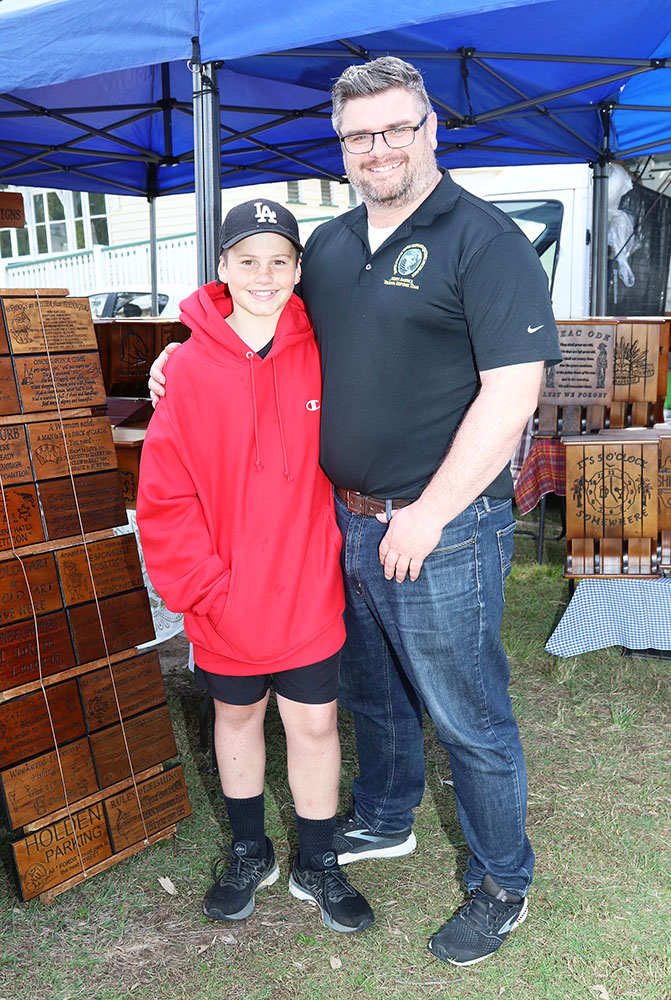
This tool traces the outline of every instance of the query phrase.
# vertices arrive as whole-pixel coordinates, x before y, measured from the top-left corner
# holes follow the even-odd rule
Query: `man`
[[[526,769],[507,689],[510,670],[500,641],[503,589],[513,549],[512,488],[508,462],[536,402],[543,364],[561,359],[545,275],[531,244],[505,214],[463,191],[438,169],[435,158],[437,122],[418,71],[400,59],[385,57],[346,69],[333,89],[333,123],[340,140],[347,177],[362,197],[362,206],[318,228],[305,246],[301,291],[319,341],[323,379],[320,462],[335,487],[337,516],[343,539],[347,641],[342,655],[339,700],[354,713],[360,773],[352,789],[352,810],[336,828],[339,863],[410,853],[416,845],[411,825],[425,785],[421,713],[426,709],[450,758],[458,815],[471,852],[465,878],[471,899],[433,937],[428,947],[440,958],[457,965],[473,965],[494,952],[526,915],[534,858],[526,833]]]

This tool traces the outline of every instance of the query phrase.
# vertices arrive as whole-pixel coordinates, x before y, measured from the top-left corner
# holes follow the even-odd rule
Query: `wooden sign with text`
[[[69,817],[44,827],[13,844],[12,849],[23,900],[27,900],[81,872],[80,852],[85,866],[89,868],[110,857],[113,853],[108,833],[104,807],[102,803],[96,804],[74,813],[71,821]]]
[[[0,297],[0,314],[10,352],[15,355],[60,352],[97,351],[97,344],[88,298],[51,298],[37,296],[24,298]]]
[[[90,543],[86,546],[79,545],[57,550],[56,557],[65,603],[69,606],[92,600],[95,593],[99,598],[142,587],[143,581],[135,534],[128,534]]]
[[[0,626],[11,622],[32,618],[33,614],[39,615],[60,609],[62,605],[62,601],[53,553],[45,553],[40,555],[26,556],[20,561],[15,558],[0,561]]]
[[[21,192],[14,192],[2,191],[0,194],[0,228],[25,228],[25,218],[23,198]]]
[[[91,732],[119,721],[117,698],[124,720],[165,702],[165,691],[158,654],[154,651],[114,664],[113,670],[114,688],[109,667],[86,674],[78,679],[87,725]]]
[[[70,470],[76,475],[116,468],[116,457],[109,420],[105,417],[69,418],[62,423],[58,420],[28,424],[26,428],[37,481],[66,476]]]
[[[62,410],[101,405],[105,405],[106,397],[98,355],[94,353],[59,355],[31,355],[16,357],[14,362],[22,412],[29,413],[56,409],[56,398]]]
[[[578,321],[574,323],[557,323],[563,361],[545,369],[539,396],[539,405],[567,406],[608,405],[612,399],[613,385],[613,365],[616,324],[604,322],[585,323]]]
[[[105,637],[104,641],[95,604],[79,605],[69,609],[67,613],[71,629],[77,662],[81,664],[105,657],[109,653],[119,652],[128,648],[152,641],[155,637],[147,591],[143,588],[128,593],[100,599],[98,603]]]
[[[64,744],[85,734],[86,728],[83,711],[76,680],[72,679],[45,689],[46,693],[39,690],[0,704],[0,768],[5,768],[14,763],[45,751],[53,745],[53,736],[47,708],[48,704],[58,744]]]
[[[15,830],[64,807],[66,803],[65,792],[72,806],[99,790],[89,742],[87,737],[59,748],[58,754],[53,750],[0,772],[0,784],[10,826]]]
[[[36,487],[31,484],[22,486],[5,488],[5,495],[9,524],[7,522],[4,505],[0,505],[0,551],[11,548],[13,544],[17,548],[42,542],[45,538],[44,530],[41,518]]]
[[[173,825],[190,814],[190,808],[186,790],[182,768],[178,765],[138,785],[139,796],[147,832],[151,835],[162,829]],[[136,796],[133,788],[105,801],[114,850],[118,852],[131,845],[140,842],[145,836]]]
[[[75,658],[65,612],[61,611],[38,618],[38,629],[40,656],[39,660],[33,620],[0,627],[0,692],[38,679],[40,673],[39,666],[40,662],[43,676],[48,676],[58,673],[75,665]]]
[[[77,500],[76,505],[70,478],[39,483],[39,490],[46,526],[48,539],[53,540],[81,534],[78,510],[85,532],[93,532],[125,523],[127,518],[120,487],[118,470],[74,477]]]

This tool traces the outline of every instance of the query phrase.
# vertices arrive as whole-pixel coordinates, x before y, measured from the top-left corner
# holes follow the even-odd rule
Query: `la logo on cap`
[[[270,209],[268,205],[260,201],[255,203],[257,221],[261,223],[266,222],[277,223],[276,212]]]

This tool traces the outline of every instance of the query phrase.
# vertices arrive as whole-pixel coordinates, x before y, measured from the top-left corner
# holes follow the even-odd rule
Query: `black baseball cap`
[[[238,205],[229,210],[221,227],[219,241],[220,251],[231,247],[247,237],[260,233],[273,232],[285,237],[302,253],[303,247],[300,242],[298,224],[293,214],[278,202],[258,198]]]

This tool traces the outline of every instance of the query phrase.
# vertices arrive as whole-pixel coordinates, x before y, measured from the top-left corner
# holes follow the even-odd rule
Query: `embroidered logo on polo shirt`
[[[306,402],[306,409],[309,411],[317,411],[320,407],[320,401],[317,399],[312,399]]]
[[[384,281],[385,285],[391,285],[419,290],[419,286],[412,280],[417,276],[424,266],[428,257],[428,249],[422,244],[412,244],[403,248],[394,263],[393,276]]]

